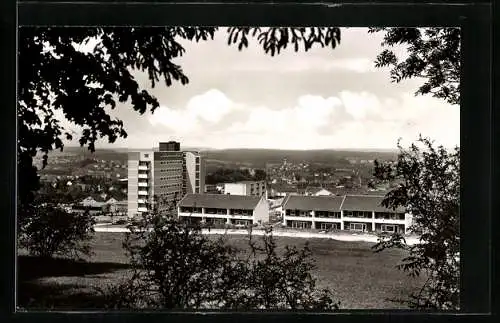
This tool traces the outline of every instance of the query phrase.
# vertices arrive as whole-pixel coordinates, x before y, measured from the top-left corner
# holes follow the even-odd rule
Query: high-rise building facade
[[[191,194],[203,194],[205,185],[205,161],[199,152],[185,151],[184,154],[184,193]]]
[[[173,145],[167,146],[163,145],[160,151],[134,152],[130,152],[128,158],[128,215],[131,217],[142,213],[149,212],[156,208],[160,212],[171,207],[176,207],[175,203],[179,201],[183,196],[183,153]]]
[[[184,178],[183,173],[183,168],[184,160],[182,151],[162,151],[154,152],[154,162],[153,166],[154,172],[154,196],[157,203],[157,207],[159,211],[162,211],[169,208],[175,208],[177,203],[184,196],[183,187]]]
[[[180,151],[180,142],[170,141],[168,142],[160,142],[159,145],[159,151]]]
[[[177,142],[168,142],[160,143],[158,151],[138,152],[133,152],[129,153],[128,167],[128,215],[132,217],[146,212],[150,212],[155,209],[161,212],[170,208],[175,208],[178,201],[180,201],[186,193],[203,193],[203,189],[205,180],[205,164],[203,159],[198,152],[184,152],[180,151],[180,144]]]
[[[130,152],[128,155],[128,188],[127,192],[128,196],[128,214],[130,216],[147,211],[148,205],[150,202],[152,195],[152,188],[151,186],[153,169],[152,168],[153,152]]]

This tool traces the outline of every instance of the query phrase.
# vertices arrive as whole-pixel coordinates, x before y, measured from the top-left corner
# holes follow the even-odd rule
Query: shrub
[[[82,213],[69,213],[62,209],[49,204],[43,204],[21,209],[18,214],[19,234],[19,243],[20,247],[26,248],[30,254],[45,257],[50,257],[57,255],[79,258],[90,255],[91,251],[88,242],[93,238],[95,220],[88,212]]]
[[[340,302],[334,302],[332,290],[326,289],[316,289],[316,280],[312,275],[312,271],[316,268],[311,252],[307,244],[304,248],[300,249],[294,246],[286,246],[283,254],[278,254],[276,242],[272,234],[272,228],[266,228],[266,234],[256,241],[252,239],[250,228],[249,241],[251,255],[246,264],[248,271],[241,284],[244,288],[244,292],[240,291],[234,305],[241,303],[245,309],[266,309],[279,310],[283,309],[294,310],[337,310],[340,306]]]
[[[127,234],[124,247],[129,255],[132,268],[130,278],[120,284],[112,286],[106,290],[109,308],[151,308],[174,309],[220,309],[243,310],[266,309],[319,309],[336,310],[340,304],[333,301],[331,290],[317,290],[315,286],[316,281],[311,274],[314,266],[309,249],[286,248],[283,254],[277,254],[275,241],[270,232],[263,237],[261,245],[251,239],[251,226],[249,230],[249,252],[246,257],[241,251],[228,245],[226,236],[210,237],[202,234],[199,226],[183,224],[172,218],[157,216],[145,216],[141,226],[130,226],[131,233]]]

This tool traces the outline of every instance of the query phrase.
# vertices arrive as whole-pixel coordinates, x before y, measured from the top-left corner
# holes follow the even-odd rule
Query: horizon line
[[[355,148],[347,148],[343,147],[337,148],[307,148],[303,149],[297,148],[273,148],[251,147],[229,147],[221,148],[207,147],[185,146],[184,149],[188,149],[197,148],[205,150],[268,150],[291,151],[320,151],[322,150],[351,151],[361,150],[366,151],[378,151],[382,150],[391,151],[398,151],[398,148],[367,148],[363,147]],[[100,149],[103,150],[116,150],[120,149],[127,150],[152,150],[159,147],[147,147],[141,148],[135,147],[131,148],[127,147],[95,147],[96,151]],[[64,148],[77,148],[86,149],[87,147],[69,145],[65,145]],[[183,148],[181,145],[181,151]]]

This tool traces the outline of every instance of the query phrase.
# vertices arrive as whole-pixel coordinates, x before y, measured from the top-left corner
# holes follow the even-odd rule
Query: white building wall
[[[413,215],[409,213],[405,213],[405,221],[404,219],[405,225],[405,233],[410,233],[409,231],[411,224],[412,226],[413,220]]]
[[[186,177],[186,193],[191,194],[201,194],[205,193],[205,178],[206,174],[205,161],[203,157],[197,152],[185,152],[184,154],[186,170],[185,179]]]
[[[138,173],[139,157],[139,153],[130,153],[128,161],[128,176],[127,199],[127,213],[130,218],[137,214],[138,202],[137,203],[138,197]]]
[[[244,183],[225,183],[224,186],[224,194],[235,195],[247,195],[247,185]]]
[[[264,196],[262,196],[258,203],[253,212],[253,223],[259,223],[263,224],[269,222],[269,205],[267,201]]]
[[[200,170],[197,175],[197,179],[199,180],[199,193],[202,194],[204,193],[205,184],[206,172],[206,162],[205,158],[198,154],[199,156],[200,166]]]
[[[328,196],[333,194],[330,191],[323,189],[319,191],[314,194],[316,196]]]
[[[195,155],[191,152],[184,152],[185,164],[186,170],[185,168],[186,174],[185,173],[186,187],[186,192],[187,194],[191,194],[195,193],[195,183],[196,177],[195,170],[196,166],[195,159]]]

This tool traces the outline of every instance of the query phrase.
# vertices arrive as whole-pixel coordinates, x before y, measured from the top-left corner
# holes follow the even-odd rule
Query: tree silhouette
[[[375,247],[376,252],[389,248],[403,248],[409,252],[409,256],[404,259],[398,268],[408,271],[410,275],[418,276],[423,272],[427,279],[418,294],[410,295],[409,305],[417,308],[436,309],[459,309],[459,205],[460,169],[459,147],[451,153],[441,146],[435,147],[430,139],[420,137],[417,143],[406,150],[399,145],[400,153],[396,164],[375,162],[375,174],[377,180],[400,183],[387,194],[383,203],[390,207],[404,206],[413,216],[412,230],[421,234],[419,243],[409,247],[402,235],[396,234],[389,237],[383,237]],[[418,77],[425,79],[424,84],[416,91],[416,95],[430,94],[451,104],[460,104],[460,28],[442,27],[431,28],[370,28],[369,32],[385,32],[382,45],[388,47],[378,55],[375,62],[377,67],[391,67],[391,78],[393,82],[400,82],[405,79]],[[395,45],[406,45],[408,56],[401,61],[391,49]]]
[[[398,144],[400,151],[397,162],[393,164],[388,162],[375,163],[375,177],[382,181],[399,182],[400,184],[386,195],[382,205],[391,208],[404,207],[412,216],[411,231],[420,233],[419,243],[412,245],[408,245],[404,237],[397,233],[387,237],[381,236],[379,242],[373,248],[378,252],[388,248],[400,248],[408,251],[408,256],[404,258],[398,267],[413,276],[425,275],[426,281],[419,292],[411,296],[409,304],[413,307],[422,309],[459,310],[459,289],[460,267],[459,248],[460,244],[459,229],[460,185],[460,152],[458,148],[449,153],[443,146],[435,147],[430,139],[420,137],[417,144],[412,144],[408,150]]]
[[[430,94],[437,98],[441,98],[452,104],[460,104],[460,28],[456,27],[410,28],[397,28],[370,28],[368,32],[385,32],[381,46],[386,47],[377,57],[375,63],[376,67],[391,67],[391,80],[398,83],[405,79],[418,77],[426,79],[425,83],[417,89],[416,94]],[[409,56],[400,61],[391,48],[395,45],[405,45]]]

